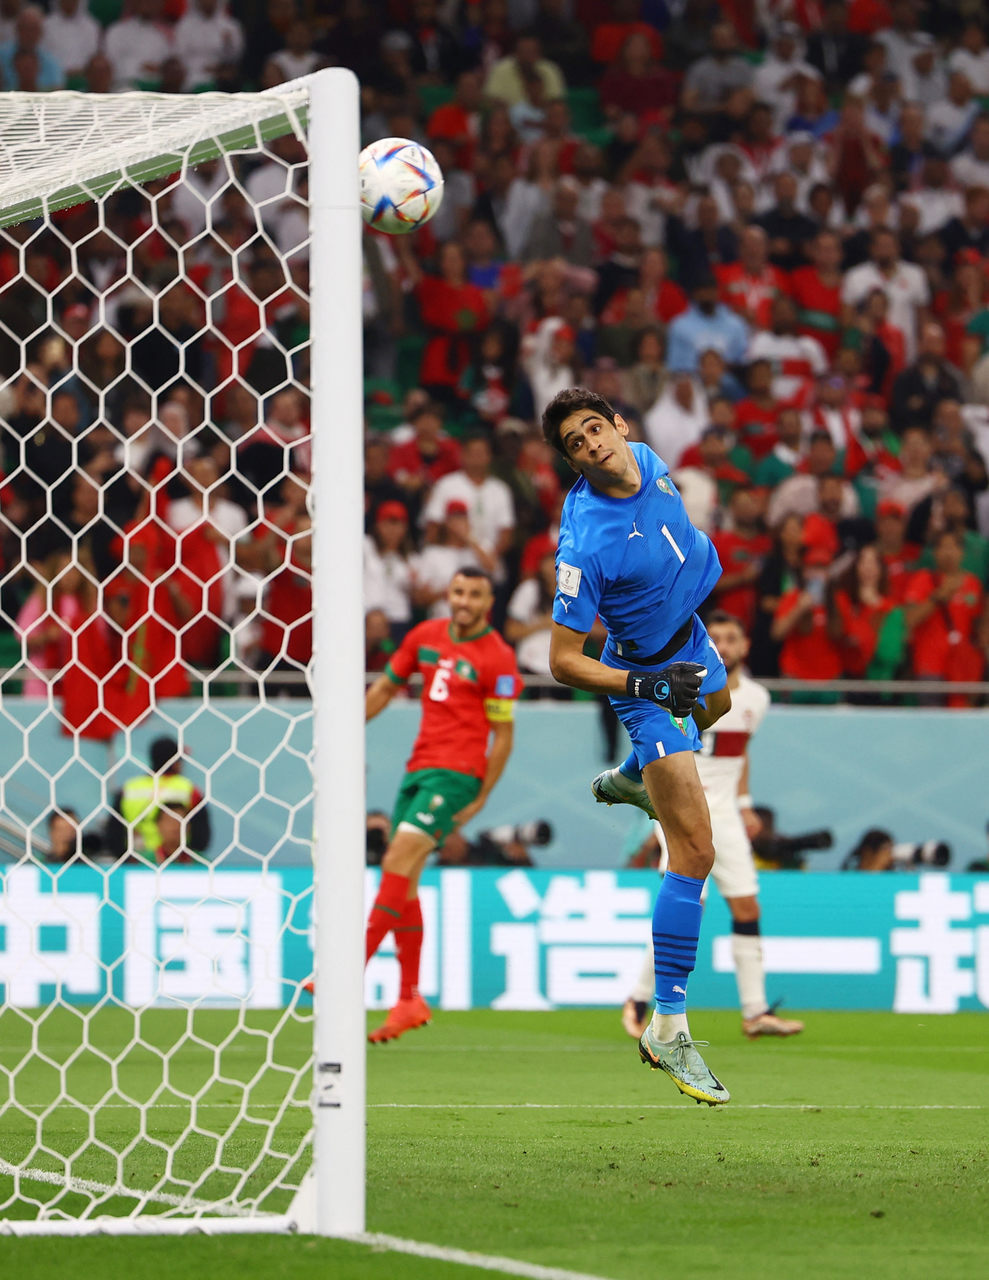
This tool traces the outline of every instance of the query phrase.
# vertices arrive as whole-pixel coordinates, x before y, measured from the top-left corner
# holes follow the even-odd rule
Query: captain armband
[[[510,723],[514,720],[514,716],[516,703],[514,699],[500,698],[490,698],[485,700],[484,707],[487,720],[493,724]]]

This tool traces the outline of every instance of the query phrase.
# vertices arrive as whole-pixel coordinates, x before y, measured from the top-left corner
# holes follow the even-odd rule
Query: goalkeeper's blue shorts
[[[660,758],[685,751],[697,751],[700,747],[700,735],[692,716],[679,719],[653,702],[641,698],[613,697],[608,700],[629,734],[639,769]],[[722,659],[699,616],[695,614],[690,636],[686,643],[656,666],[643,666],[623,657],[613,656],[607,649],[601,660],[607,665],[622,669],[659,671],[675,662],[695,662],[707,668],[707,675],[702,682],[700,703],[704,706],[704,696],[726,687],[727,675]]]

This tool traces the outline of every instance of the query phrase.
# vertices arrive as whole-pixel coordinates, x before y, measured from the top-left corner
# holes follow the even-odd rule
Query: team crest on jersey
[[[582,573],[580,568],[561,561],[558,570],[558,591],[563,595],[574,597],[578,596]]]
[[[675,496],[675,491],[672,485],[665,476],[657,479],[656,482],[656,487],[669,496]]]

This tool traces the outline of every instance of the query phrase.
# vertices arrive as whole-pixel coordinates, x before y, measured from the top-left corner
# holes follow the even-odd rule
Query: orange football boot
[[[417,995],[410,998],[401,1000],[390,1010],[384,1023],[369,1034],[368,1039],[370,1043],[381,1043],[396,1039],[408,1031],[428,1024],[431,1019],[431,1010],[421,996]]]

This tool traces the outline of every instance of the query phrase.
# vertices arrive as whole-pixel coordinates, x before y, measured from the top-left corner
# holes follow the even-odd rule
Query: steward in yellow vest
[[[165,810],[185,817],[185,847],[196,855],[204,853],[210,841],[210,820],[204,798],[192,782],[181,773],[182,757],[175,739],[157,738],[151,745],[150,754],[151,774],[140,774],[126,781],[115,802],[116,820],[108,823],[107,842],[116,857],[138,857],[153,864],[159,861],[162,841],[158,822],[159,814]]]

